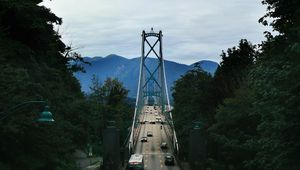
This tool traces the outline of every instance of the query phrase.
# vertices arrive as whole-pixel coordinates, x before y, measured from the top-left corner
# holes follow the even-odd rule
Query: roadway
[[[145,170],[178,170],[180,169],[176,161],[174,166],[166,166],[164,163],[164,156],[168,153],[172,153],[171,146],[171,144],[166,135],[166,134],[163,127],[161,130],[161,123],[150,124],[150,121],[154,121],[156,120],[156,116],[157,114],[164,119],[162,115],[159,114],[157,110],[155,110],[153,106],[145,106],[144,111],[140,118],[141,118],[141,121],[148,121],[144,124],[141,124],[141,129],[139,135],[138,141],[135,149],[135,153],[143,154],[144,156],[144,164]],[[153,135],[152,137],[148,137],[148,141],[146,142],[142,142],[140,141],[141,137],[146,136],[148,131],[152,131]],[[162,142],[167,142],[168,148],[169,149],[161,149],[160,146]]]

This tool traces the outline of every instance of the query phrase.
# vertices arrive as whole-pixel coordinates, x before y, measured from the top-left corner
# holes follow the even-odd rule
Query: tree
[[[216,121],[209,129],[210,139],[211,137],[210,150],[210,155],[221,164],[225,167],[230,167],[233,169],[249,169],[246,165],[246,161],[251,161],[255,156],[258,150],[258,148],[254,144],[258,138],[258,134],[256,129],[260,121],[260,115],[255,112],[254,107],[255,99],[253,91],[245,82],[244,85],[239,89],[234,92],[234,97],[225,99],[222,105],[219,105],[215,115]]]
[[[175,82],[175,86],[173,87],[174,109],[173,114],[174,122],[179,141],[180,146],[185,146],[183,147],[188,148],[188,138],[189,132],[192,127],[192,122],[196,120],[200,120],[205,123],[210,122],[212,118],[211,115],[212,110],[211,105],[212,100],[210,100],[210,85],[212,80],[212,76],[210,74],[203,71],[197,63],[193,69],[189,71],[179,79]],[[187,150],[179,156],[186,157],[188,154]]]
[[[95,75],[93,75],[91,81],[92,81],[91,84],[90,88],[91,92],[89,96],[90,100],[91,100],[99,104],[103,104],[104,102],[104,92],[102,88],[101,82],[100,82],[98,77]]]
[[[269,33],[266,34],[268,40],[262,44],[262,52],[258,59],[258,64],[251,74],[252,84],[256,91],[256,96],[255,111],[261,115],[262,120],[257,129],[261,137],[256,141],[259,145],[259,150],[254,160],[250,162],[251,166],[258,166],[262,169],[299,169],[300,165],[298,159],[300,149],[299,145],[300,139],[298,135],[300,129],[299,122],[300,118],[299,113],[299,104],[300,98],[299,89],[299,79],[300,69],[300,61],[298,56],[300,55],[300,48],[299,44],[300,40],[299,28],[300,28],[299,8],[300,2],[296,1],[270,0],[264,0],[263,2],[267,7],[268,13],[260,20],[264,25],[268,24],[267,19],[269,16],[272,20],[271,25],[275,30],[279,32],[279,35],[273,36]]]
[[[124,142],[126,137],[129,132],[127,130],[130,125],[133,113],[133,109],[126,101],[128,91],[123,85],[123,84],[116,79],[107,78],[102,86],[100,81],[95,74],[92,78],[92,83],[90,88],[92,92],[88,96],[89,105],[91,110],[90,119],[90,131],[89,135],[91,135],[90,141],[95,147],[99,146],[99,143],[102,139],[102,130],[107,127],[108,121],[115,121],[117,128],[119,128],[121,136],[121,145]],[[99,152],[101,152],[99,147]]]
[[[64,43],[60,40],[60,35],[53,30],[54,25],[58,25],[62,23],[62,19],[58,17],[45,7],[40,5],[43,0],[0,0],[0,66],[1,70],[0,77],[0,112],[8,108],[24,101],[33,100],[47,100],[54,115],[55,123],[53,126],[41,125],[34,121],[36,113],[42,109],[38,106],[28,106],[17,111],[11,116],[0,122],[0,136],[2,140],[0,142],[0,169],[75,169],[75,163],[73,157],[73,152],[76,148],[80,148],[84,141],[77,138],[85,135],[83,128],[86,121],[77,121],[74,116],[84,117],[86,111],[84,107],[80,108],[74,109],[76,104],[82,102],[84,97],[80,90],[80,86],[78,81],[73,75],[73,70],[69,66],[70,58],[64,55],[67,48]]]
[[[204,126],[203,136],[208,142],[208,154],[209,160],[215,160],[222,166],[227,167],[232,164],[238,169],[244,166],[243,162],[237,161],[253,158],[255,154],[254,150],[246,145],[242,147],[238,145],[247,142],[251,139],[250,134],[254,136],[255,130],[250,129],[256,127],[256,116],[253,116],[253,121],[246,124],[248,116],[252,117],[251,107],[252,91],[249,87],[244,85],[250,70],[254,64],[257,54],[256,47],[246,40],[242,39],[237,47],[229,48],[226,53],[222,51],[222,61],[215,74],[214,77],[205,72],[196,64],[194,69],[188,72],[177,81],[173,90],[174,104],[174,119],[180,144],[188,146],[187,140],[189,131],[194,120],[200,120]],[[243,157],[241,156],[245,150],[253,153]],[[241,112],[243,108],[246,112]],[[243,120],[244,124],[240,124]],[[238,131],[239,135],[235,135]],[[245,128],[240,128],[245,125]]]
[[[242,39],[239,43],[238,47],[229,48],[226,54],[223,50],[221,55],[222,59],[220,65],[217,69],[214,77],[214,81],[217,93],[219,97],[219,102],[221,103],[225,97],[232,97],[235,90],[239,88],[241,84],[247,75],[247,74],[254,62],[257,55],[256,46],[251,44],[252,43],[246,40],[247,39]]]
[[[239,43],[238,47],[229,48],[226,53],[222,51],[222,60],[213,78],[211,85],[213,90],[211,90],[212,96],[212,108],[211,114],[214,118],[208,126],[208,158],[217,162],[217,164],[225,169],[230,166],[235,168],[233,169],[239,169],[245,166],[243,161],[254,157],[255,153],[253,149],[248,147],[246,143],[250,140],[255,131],[250,129],[255,127],[255,121],[257,116],[253,114],[251,107],[253,99],[252,89],[246,84],[247,77],[254,64],[258,53],[255,46],[243,38]],[[243,156],[245,152],[249,152],[247,155]],[[254,119],[253,121],[246,121]]]
[[[104,92],[104,97],[106,101],[107,104],[112,106],[117,105],[121,103],[126,99],[128,92],[123,86],[123,84],[121,83],[116,79],[107,78],[102,88],[103,94]]]

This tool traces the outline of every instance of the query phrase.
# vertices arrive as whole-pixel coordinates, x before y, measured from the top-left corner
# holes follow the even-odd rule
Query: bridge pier
[[[200,122],[194,122],[195,126],[194,127],[190,132],[189,139],[189,162],[191,169],[197,169],[201,170],[201,169],[205,168],[206,152],[206,142],[204,134],[202,129],[200,126]]]
[[[120,166],[121,161],[120,158],[121,158],[120,151],[120,134],[119,129],[118,129],[114,126],[108,126],[107,128],[103,130],[103,150],[104,148],[103,157],[103,170],[118,170]]]

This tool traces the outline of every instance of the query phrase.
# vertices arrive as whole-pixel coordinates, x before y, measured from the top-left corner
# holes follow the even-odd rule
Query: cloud
[[[141,36],[142,29],[149,30],[152,26],[157,31],[162,29],[164,36],[163,38],[164,54],[165,59],[187,64],[193,63],[203,59],[208,59],[216,61],[222,60],[219,55],[221,51],[237,45],[240,39],[245,38],[254,43],[259,43],[264,40],[263,31],[267,29],[258,23],[258,19],[265,14],[265,7],[261,5],[259,1],[247,0],[228,0],[224,1],[218,0],[189,0],[185,1],[177,0],[154,0],[150,1],[140,0],[87,0],[83,1],[65,0],[58,0],[48,1],[41,3],[48,7],[57,15],[63,18],[63,24],[60,28],[64,43],[71,43],[76,47],[81,47],[77,50],[84,56],[105,56],[112,53],[118,54],[130,58],[140,56]]]

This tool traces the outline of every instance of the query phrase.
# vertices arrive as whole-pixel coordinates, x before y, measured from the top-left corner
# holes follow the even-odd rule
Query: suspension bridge
[[[166,166],[168,163],[173,164],[172,159],[179,151],[177,139],[173,121],[166,79],[165,67],[164,63],[163,54],[162,31],[155,33],[151,27],[151,31],[146,33],[144,30],[142,33],[142,38],[141,55],[137,95],[133,120],[128,145],[129,153],[143,155],[144,169],[180,169],[177,165],[176,159],[174,159],[174,166]],[[157,63],[151,63],[147,61],[149,57],[157,58]]]
[[[103,132],[103,144],[104,148],[103,155],[103,162],[104,170],[129,169],[162,170],[166,169],[179,170],[179,163],[175,156],[180,152],[179,150],[177,138],[172,117],[171,107],[168,92],[162,46],[162,39],[163,35],[161,30],[157,34],[152,27],[150,32],[142,31],[142,37],[141,54],[138,84],[135,107],[132,124],[127,137],[123,146],[120,146],[119,131],[113,125],[106,128]],[[158,60],[149,60],[154,57]]]

